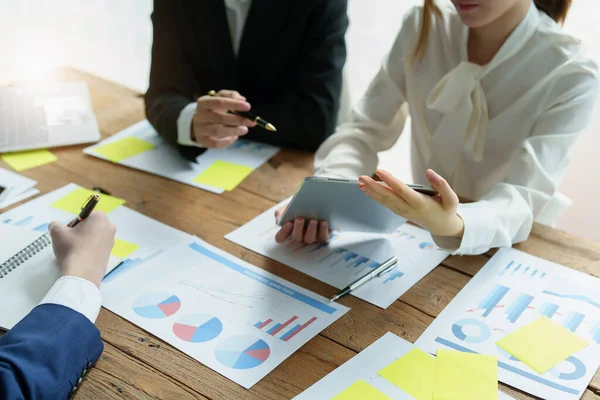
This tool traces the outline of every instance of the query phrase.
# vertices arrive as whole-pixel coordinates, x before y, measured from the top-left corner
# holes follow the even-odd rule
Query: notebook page
[[[7,260],[32,243],[37,239],[44,234],[44,232],[32,231],[25,229],[2,223],[0,223],[0,264]]]

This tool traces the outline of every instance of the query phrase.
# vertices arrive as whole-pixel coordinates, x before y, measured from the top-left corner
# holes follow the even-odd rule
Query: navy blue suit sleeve
[[[103,346],[98,329],[83,315],[67,307],[54,304],[44,304],[36,307],[10,331],[0,338],[0,399],[66,399],[79,379],[97,361],[103,350]]]

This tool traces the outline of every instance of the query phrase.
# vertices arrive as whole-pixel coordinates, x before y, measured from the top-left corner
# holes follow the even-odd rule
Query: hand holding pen
[[[255,122],[255,118],[243,116],[245,115],[250,116],[249,112],[251,108],[245,97],[241,96],[237,91],[222,90],[218,92],[211,91],[206,95],[199,98],[196,102],[196,110],[192,120],[191,133],[191,140],[199,144],[208,148],[222,148],[227,147],[234,143],[239,137],[248,133],[248,129],[256,126],[265,121],[260,119]]]

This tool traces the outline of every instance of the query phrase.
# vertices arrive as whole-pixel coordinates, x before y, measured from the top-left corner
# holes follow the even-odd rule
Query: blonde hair
[[[419,37],[417,44],[413,51],[411,59],[413,62],[421,59],[423,56],[427,46],[433,16],[442,17],[442,12],[441,10],[434,0],[424,0],[423,13]],[[545,13],[558,23],[562,24],[565,20],[572,3],[572,0],[533,0],[537,8]]]

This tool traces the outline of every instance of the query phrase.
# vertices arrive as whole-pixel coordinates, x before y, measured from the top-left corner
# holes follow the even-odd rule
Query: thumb
[[[444,178],[429,168],[426,172],[426,176],[429,181],[433,187],[437,190],[441,198],[444,209],[453,209],[457,207],[459,203],[458,197]]]
[[[69,234],[69,228],[57,221],[54,221],[49,224],[48,229],[52,239],[54,240],[65,236]]]

